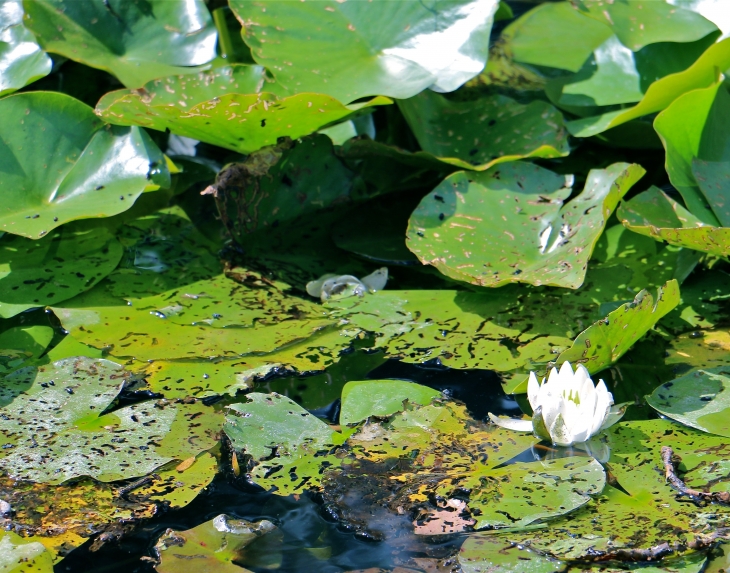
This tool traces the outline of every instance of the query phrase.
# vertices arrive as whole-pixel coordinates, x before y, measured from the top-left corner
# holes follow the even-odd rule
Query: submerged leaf
[[[13,95],[0,100],[0,169],[3,173],[0,186],[3,202],[0,208],[0,230],[32,238],[41,237],[66,222],[78,219],[112,216],[127,210],[150,184],[167,187],[170,183],[170,176],[163,155],[147,134],[138,128],[112,128],[96,118],[91,108],[64,94],[48,92],[32,92]]]
[[[432,265],[451,278],[483,286],[494,287],[516,282],[577,288],[583,283],[589,258],[607,220],[621,198],[645,172],[639,165],[615,164],[604,170],[591,170],[583,193],[564,206],[563,202],[570,194],[572,181],[537,166],[517,162],[495,167],[484,173],[459,172],[450,176],[424,199],[411,217],[407,234],[407,245],[423,263]]]

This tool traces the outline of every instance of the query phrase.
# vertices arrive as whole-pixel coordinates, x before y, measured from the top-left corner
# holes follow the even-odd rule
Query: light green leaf
[[[561,364],[566,361],[583,364],[592,373],[598,372],[614,363],[625,353],[666,314],[679,304],[679,286],[676,280],[671,280],[658,290],[655,298],[646,289],[638,293],[632,302],[623,305],[579,334],[570,348],[561,353],[555,362]]]
[[[428,387],[410,382],[398,380],[369,380],[365,381],[350,381],[343,387],[340,415],[340,422],[343,426],[360,422],[371,416],[386,417],[403,410],[405,403],[424,405],[428,404],[435,398],[439,397],[441,393]]]
[[[489,571],[509,571],[513,573],[556,573],[566,570],[566,563],[546,557],[533,551],[528,548],[516,546],[508,541],[503,540],[501,536],[496,535],[480,535],[467,537],[459,552],[458,559],[463,573],[485,573]]]
[[[79,476],[90,476],[100,481],[111,481],[144,475],[173,460],[184,460],[214,446],[220,422],[218,415],[199,403],[142,402],[103,414],[119,393],[130,375],[114,362],[79,357],[63,360],[48,366],[23,368],[5,377],[0,388],[0,442],[3,446],[0,459],[0,467],[14,478],[51,483],[60,483]]]
[[[39,541],[29,541],[11,531],[0,531],[0,570],[4,573],[53,573],[53,559],[51,554]]]
[[[411,217],[407,233],[407,246],[423,263],[432,265],[451,278],[483,286],[494,287],[516,282],[577,288],[584,282],[588,259],[608,219],[620,199],[645,172],[640,166],[618,163],[604,170],[591,170],[583,193],[567,204],[562,203],[571,193],[570,180],[537,166],[517,162],[495,167],[484,173],[459,172],[452,175],[423,199]]]
[[[647,403],[662,414],[690,427],[721,436],[730,437],[730,385],[730,366],[722,366],[714,368],[696,370],[657,387],[651,395],[646,397]]]
[[[379,0],[376,4],[344,3],[333,0],[297,4],[231,0],[230,6],[240,21],[245,23],[243,38],[251,48],[254,59],[272,71],[277,81],[291,93],[314,92],[326,94],[346,103],[371,95],[383,95],[402,99],[410,97],[429,87],[442,91],[453,91],[482,70],[487,59],[489,35],[499,0],[456,0],[429,6],[416,2],[400,3]],[[371,17],[375,9],[378,18]]]
[[[0,169],[3,173],[0,183],[0,230],[33,238],[41,237],[60,225],[72,220],[94,217],[109,217],[129,209],[137,198],[150,184],[170,186],[169,174],[163,155],[145,132],[135,127],[129,129],[109,127],[95,117],[92,109],[78,101],[61,93],[33,92],[13,95],[0,100]]]
[[[23,24],[23,13],[22,0],[0,0],[0,96],[17,90],[50,73],[52,65],[51,59],[41,50],[32,34]]]
[[[671,74],[656,81],[648,87],[643,98],[637,105],[630,108],[611,111],[598,116],[583,118],[567,122],[566,126],[572,135],[580,137],[588,137],[602,132],[642,116],[658,112],[666,108],[676,99],[683,94],[696,89],[706,88],[717,82],[717,70],[723,70],[730,67],[730,37],[718,43],[711,45],[687,70],[677,73]]]
[[[205,65],[215,58],[217,34],[207,7],[202,0],[193,0],[180,5],[163,0],[149,0],[143,4],[114,0],[106,2],[79,2],[71,0],[25,0],[26,23],[44,49],[115,75],[128,87],[139,87],[155,77],[199,71],[191,66]]]
[[[294,139],[307,135],[371,106],[388,104],[392,101],[383,97],[376,97],[366,102],[346,106],[331,96],[317,93],[304,93],[282,98],[266,91],[262,68],[258,66],[235,65],[193,75],[165,77],[146,84],[141,90],[120,90],[106,94],[97,104],[96,113],[107,121],[120,125],[137,125],[162,131],[168,129],[174,133],[243,153],[249,153],[277,143],[278,139],[285,136]]]
[[[456,102],[430,91],[426,91],[409,99],[399,101],[398,105],[423,150],[437,157],[440,161],[465,169],[485,170],[498,163],[529,157],[552,158],[567,155],[569,150],[567,136],[561,113],[545,101],[536,100],[524,105],[506,96],[494,95],[470,101]]]
[[[27,361],[36,359],[46,350],[52,339],[55,331],[49,326],[15,326],[0,333],[0,374],[8,373],[20,367]]]
[[[68,228],[63,228],[39,239],[28,239],[7,234],[0,239],[0,316],[8,318],[31,308],[53,305],[73,297],[90,289],[115,269],[123,254],[123,247],[103,226],[84,232],[75,232]]]

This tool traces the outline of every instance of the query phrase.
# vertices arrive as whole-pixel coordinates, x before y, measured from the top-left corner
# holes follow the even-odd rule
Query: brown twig
[[[678,491],[680,496],[686,496],[696,503],[702,503],[713,502],[725,504],[730,504],[730,492],[705,492],[688,487],[676,473],[676,466],[681,460],[674,453],[672,448],[668,446],[663,446],[661,450],[661,455],[664,466],[666,479],[673,488]]]

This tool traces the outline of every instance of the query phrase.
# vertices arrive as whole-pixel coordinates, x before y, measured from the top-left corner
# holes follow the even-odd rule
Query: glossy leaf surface
[[[206,64],[215,58],[216,30],[209,12],[202,0],[193,0],[180,6],[163,0],[151,0],[143,4],[112,0],[105,2],[80,2],[65,0],[30,0],[25,2],[26,24],[36,36],[44,49],[116,75],[127,87],[139,87],[154,78],[196,70],[185,68]]]
[[[51,70],[52,64],[51,59],[41,50],[32,34],[23,24],[23,11],[22,0],[1,0],[0,5],[0,96],[17,90],[48,74]]]
[[[92,217],[109,217],[129,209],[140,194],[151,184],[169,186],[169,173],[162,154],[146,133],[135,127],[127,129],[107,126],[96,117],[91,109],[77,100],[59,93],[34,92],[13,95],[0,100],[0,116],[4,117],[0,129],[0,169],[3,173],[0,186],[3,202],[0,208],[0,230],[32,238],[41,237],[67,221]]]

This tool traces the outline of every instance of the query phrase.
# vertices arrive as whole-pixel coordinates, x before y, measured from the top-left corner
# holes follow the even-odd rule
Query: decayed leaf
[[[116,75],[127,87],[137,87],[154,78],[173,74],[198,71],[193,67],[206,64],[215,58],[216,30],[209,12],[202,0],[194,0],[181,6],[176,6],[164,0],[149,0],[145,5],[111,0],[104,3],[90,3],[65,0],[36,0],[25,3],[27,25],[36,36],[44,49]]]
[[[0,419],[0,440],[3,445],[0,467],[14,477],[49,483],[61,483],[74,477],[90,476],[101,481],[111,481],[144,475],[173,460],[181,460],[211,448],[215,444],[220,418],[213,411],[199,403],[143,402],[117,409],[107,414],[103,413],[117,396],[129,375],[118,365],[110,361],[81,358],[71,358],[46,366],[23,368],[5,377],[0,396],[0,403],[3,415]]]
[[[112,216],[127,210],[150,184],[167,187],[170,183],[170,175],[163,155],[147,134],[138,128],[116,128],[106,125],[95,116],[91,108],[65,94],[49,92],[33,92],[12,95],[0,100],[0,115],[4,118],[0,128],[0,169],[3,173],[0,186],[3,202],[0,208],[0,230],[32,238],[41,237],[66,222],[78,219]]]
[[[450,176],[424,199],[411,217],[407,233],[407,245],[423,263],[432,265],[451,278],[483,286],[494,287],[516,282],[577,288],[583,283],[591,252],[607,221],[620,199],[643,174],[644,170],[639,165],[615,164],[604,170],[591,170],[583,193],[565,205],[563,201],[571,194],[571,181],[540,167],[520,162],[495,167],[484,173],[459,172]]]

